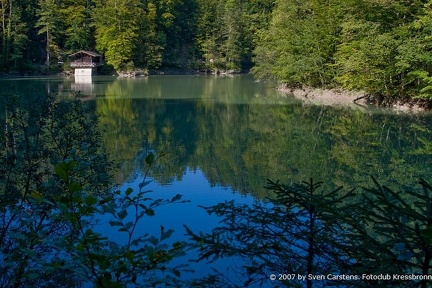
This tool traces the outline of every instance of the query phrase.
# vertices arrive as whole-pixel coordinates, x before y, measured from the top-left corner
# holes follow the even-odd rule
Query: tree
[[[277,1],[273,13],[268,34],[261,39],[255,51],[256,55],[255,60],[256,65],[251,71],[259,78],[272,78],[291,86],[320,86],[331,85],[334,74],[333,61],[333,55],[338,41],[338,31],[342,13],[340,0],[329,3],[322,3],[322,1],[289,1]]]
[[[49,68],[52,60],[51,56],[53,53],[59,58],[55,60],[61,60],[60,49],[57,44],[56,40],[62,30],[62,24],[59,12],[59,6],[57,0],[39,0],[39,8],[37,11],[38,20],[36,23],[36,27],[39,28],[38,33],[45,35],[46,45],[45,49],[46,53],[46,60],[45,62],[49,70]]]
[[[215,0],[213,1],[203,1],[199,3],[197,42],[205,61],[204,65],[206,69],[216,71],[220,70],[225,71],[230,70],[237,73],[247,67],[248,54],[252,49],[253,44],[248,37],[248,28],[249,30],[247,12],[245,8],[248,2],[241,2],[234,0]]]
[[[254,51],[262,39],[266,36],[271,18],[275,2],[270,0],[252,0],[244,3],[244,10],[245,14],[244,21],[244,39],[245,43],[243,59],[243,65],[246,70],[249,70],[253,65]]]
[[[354,22],[344,22],[344,29],[353,29],[352,24],[361,31],[357,31],[356,35],[362,35],[362,32],[366,33],[360,40],[356,41],[345,42],[340,45],[335,56],[339,68],[339,75],[334,78],[344,87],[352,90],[363,90],[374,95],[391,97],[396,92],[394,81],[397,81],[394,76],[394,56],[397,52],[397,48],[400,40],[395,39],[391,33],[378,33],[379,27],[372,23],[363,23],[359,21]]]
[[[23,56],[26,46],[28,43],[28,29],[26,24],[22,18],[22,8],[17,5],[13,0],[5,1],[7,0],[2,0],[0,9],[1,13],[0,17],[1,19],[2,25],[0,33],[2,35],[0,59],[0,67],[2,66],[7,70],[11,65],[15,68],[22,67],[24,61]]]
[[[154,2],[157,13],[156,23],[159,34],[159,39],[161,44],[164,48],[162,61],[164,66],[176,68],[191,68],[191,64],[194,60],[196,47],[195,41],[198,4],[196,0],[159,0]]]
[[[11,45],[10,60],[13,64],[14,68],[17,68],[25,66],[24,52],[29,42],[28,35],[27,37],[28,29],[27,24],[23,22],[21,18],[21,9],[16,7],[13,11],[11,25],[12,26],[11,33]]]
[[[3,1],[0,1],[1,6],[0,9],[1,22],[2,26],[1,27],[2,42],[1,57],[2,55],[0,64],[5,67],[8,59],[9,46],[10,42],[10,25],[12,10],[12,2],[11,0],[7,1],[5,0],[1,0]]]
[[[66,0],[62,3],[61,11],[62,17],[66,28],[65,31],[65,49],[67,49],[69,53],[84,49],[88,50],[94,45],[92,37],[91,9],[90,2],[86,0],[74,1]]]
[[[200,1],[198,6],[199,6],[197,29],[197,42],[200,49],[204,58],[204,67],[210,69],[214,69],[219,57],[217,47],[217,43],[220,37],[220,32],[218,29],[222,24],[217,14],[218,9],[218,3],[221,1],[214,0],[210,1]]]
[[[241,63],[242,57],[244,53],[243,48],[242,38],[244,33],[242,30],[243,24],[243,19],[242,2],[234,0],[227,0],[225,4],[223,18],[223,38],[222,45],[221,49],[224,56],[225,69],[238,71],[241,70]]]
[[[402,28],[400,34],[404,36],[404,39],[397,48],[397,53],[395,67],[395,72],[400,76],[399,93],[406,97],[428,99],[432,99],[432,80],[431,76],[432,70],[432,59],[429,53],[431,49],[430,41],[430,34],[432,30],[432,24],[431,20],[432,10],[432,1],[426,1],[423,5],[419,4],[421,8],[413,21]]]
[[[347,273],[406,274],[425,276],[430,274],[432,269],[432,216],[430,206],[432,199],[432,186],[423,179],[419,180],[419,189],[410,188],[403,191],[395,191],[385,185],[381,185],[373,178],[375,186],[371,188],[364,188],[364,192],[354,207],[358,212],[344,219],[351,229],[346,230],[346,241],[341,243],[341,248],[351,261],[347,263],[346,269]],[[403,288],[406,284],[399,280],[392,277],[391,281],[371,281],[366,284],[377,282],[382,286],[393,287],[397,285]],[[413,280],[413,286],[425,288],[429,286],[430,280],[419,278]]]
[[[126,69],[126,65],[133,69],[134,65],[133,60],[133,53],[138,44],[140,24],[144,16],[143,6],[139,0],[112,0],[106,1],[98,0],[93,11],[93,17],[95,25],[96,35],[96,47],[100,52],[104,53],[107,63],[112,65],[114,69],[120,71]]]
[[[369,93],[380,98],[381,102],[385,104],[400,100],[405,100],[415,97],[428,97],[427,79],[429,71],[428,64],[430,60],[427,55],[428,45],[425,39],[428,30],[427,17],[429,8],[425,1],[416,1],[408,3],[404,1],[383,2],[379,1],[363,1],[356,4],[352,4],[341,27],[341,34],[342,40],[335,54],[336,64],[338,68],[338,75],[334,78],[343,88],[364,90]]]
[[[133,57],[134,61],[138,67],[149,68],[157,68],[161,65],[162,61],[162,54],[164,47],[160,38],[157,23],[157,8],[155,4],[149,1],[146,6],[144,10],[145,12],[140,22],[139,26],[138,35],[138,39],[139,45],[136,45],[133,53]]]

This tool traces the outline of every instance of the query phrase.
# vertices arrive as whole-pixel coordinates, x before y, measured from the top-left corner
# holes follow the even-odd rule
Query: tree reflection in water
[[[386,287],[427,287],[431,283],[432,221],[431,207],[432,201],[432,186],[420,179],[420,189],[395,192],[386,186],[382,186],[374,179],[375,187],[369,189],[363,188],[359,194],[355,190],[345,191],[342,187],[327,193],[321,182],[311,180],[300,184],[284,185],[278,182],[268,181],[267,189],[274,193],[274,197],[268,198],[269,204],[238,205],[231,201],[204,208],[208,213],[217,215],[223,219],[220,226],[205,234],[198,234],[186,227],[188,233],[199,252],[199,261],[213,261],[221,257],[239,256],[243,261],[243,265],[235,269],[229,274],[218,273],[198,282],[217,287],[227,286],[243,287],[269,286],[304,287],[369,287],[373,286]],[[242,284],[232,283],[233,279],[240,279]],[[272,282],[270,277],[277,279]]]

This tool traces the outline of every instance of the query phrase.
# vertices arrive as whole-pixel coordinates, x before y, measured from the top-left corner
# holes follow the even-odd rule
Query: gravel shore
[[[367,97],[367,93],[363,91],[346,91],[334,89],[291,88],[287,87],[279,87],[278,91],[283,94],[290,95],[302,100],[306,104],[338,106],[366,107],[369,105],[377,105],[375,101],[371,97]],[[425,111],[425,108],[416,103],[399,103],[392,104],[390,108],[396,111],[405,112],[418,112]]]

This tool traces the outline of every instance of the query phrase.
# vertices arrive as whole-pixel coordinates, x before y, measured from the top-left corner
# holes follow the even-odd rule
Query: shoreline
[[[300,100],[305,104],[330,106],[349,107],[366,109],[372,106],[388,109],[397,112],[411,113],[432,112],[432,101],[414,99],[410,101],[397,101],[393,103],[385,104],[381,103],[380,100],[364,91],[352,91],[335,88],[330,89],[305,87],[299,88],[288,87],[284,85],[278,85],[275,89],[285,97],[292,96]],[[135,75],[131,78],[155,75],[211,75],[218,76],[245,75],[250,73],[220,73],[213,73],[206,71],[205,72],[191,69],[165,69],[151,70],[139,75]],[[63,71],[51,71],[51,73],[47,73],[21,74],[17,72],[4,73],[0,73],[0,79],[5,79],[19,77],[25,78],[35,76],[48,76],[52,75],[65,76],[71,76]],[[118,77],[129,77],[122,75],[115,75]],[[101,75],[111,75],[109,74],[98,74]]]
[[[98,73],[95,75],[102,76],[114,76],[127,78],[144,77],[158,75],[207,75],[224,76],[239,75],[243,75],[250,74],[246,71],[221,70],[213,71],[207,70],[185,69],[162,68],[160,69],[138,69],[130,71],[113,71]],[[4,79],[22,77],[53,76],[72,76],[74,75],[73,71],[67,70],[54,70],[49,71],[38,71],[20,72],[16,71],[6,72],[0,72],[0,79]]]
[[[372,106],[387,108],[397,112],[406,112],[410,113],[427,112],[432,110],[426,108],[426,103],[421,101],[403,102],[399,101],[388,105],[379,105],[379,101],[364,91],[349,91],[338,89],[303,88],[292,88],[284,86],[280,86],[275,89],[286,97],[291,95],[296,98],[301,100],[306,104],[332,106],[365,108]]]

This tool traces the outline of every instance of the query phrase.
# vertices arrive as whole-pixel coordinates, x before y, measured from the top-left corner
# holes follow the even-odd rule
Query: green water
[[[42,78],[6,79],[0,80],[0,93],[20,95],[27,97],[39,93],[54,92],[64,99],[77,92],[84,100],[91,101],[95,112],[99,114],[103,145],[113,159],[121,164],[116,176],[119,183],[132,178],[143,168],[143,155],[150,151],[162,152],[166,154],[152,175],[159,184],[169,184],[182,179],[188,169],[202,171],[210,185],[230,188],[235,191],[260,197],[266,193],[262,188],[268,178],[285,182],[296,182],[312,178],[324,181],[330,185],[351,187],[371,184],[370,175],[376,177],[380,182],[397,187],[416,183],[419,177],[430,179],[432,154],[432,115],[396,114],[388,110],[334,107],[306,105],[296,99],[278,94],[271,83],[258,83],[248,76],[225,77],[193,76],[153,76],[136,79],[119,79],[112,77],[93,77],[92,83],[74,83],[74,78]]]

